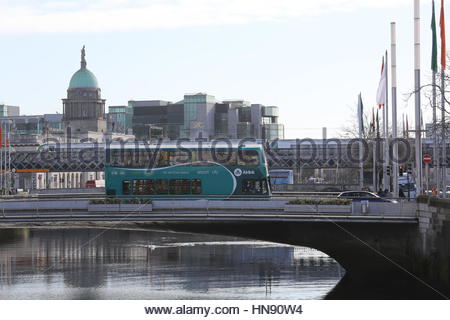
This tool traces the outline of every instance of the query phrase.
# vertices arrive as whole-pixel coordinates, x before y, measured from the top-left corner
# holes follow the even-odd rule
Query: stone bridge
[[[227,235],[315,248],[334,258],[346,269],[346,275],[328,298],[399,298],[403,299],[418,298],[447,298],[450,293],[450,201],[432,199],[429,203],[387,204],[378,213],[371,211],[364,215],[350,208],[336,209],[318,206],[312,210],[294,209],[282,201],[255,202],[231,201],[178,202],[160,201],[145,205],[117,204],[91,204],[90,200],[46,201],[32,202],[22,201],[20,205],[9,202],[0,203],[0,226],[81,226],[135,229],[159,229],[171,231]]]

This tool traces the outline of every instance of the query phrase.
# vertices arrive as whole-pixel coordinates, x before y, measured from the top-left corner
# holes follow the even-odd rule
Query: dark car
[[[373,202],[395,202],[393,201],[388,199],[382,198],[379,196],[371,192],[365,191],[348,191],[340,193],[336,198],[347,199],[354,201],[364,201],[362,200]]]

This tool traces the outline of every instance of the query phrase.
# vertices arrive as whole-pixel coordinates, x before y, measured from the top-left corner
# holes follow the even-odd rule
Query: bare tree
[[[444,74],[444,88],[441,88],[441,72],[437,72],[436,77],[436,83],[435,87],[436,89],[436,106],[437,110],[442,111],[442,105],[441,103],[442,93],[444,93],[446,120],[447,122],[447,116],[450,115],[450,108],[446,107],[450,104],[450,100],[447,99],[450,93],[448,89],[450,86],[450,76],[448,72]],[[426,102],[421,105],[431,109],[433,106],[433,99],[432,95],[433,89],[432,79],[431,73],[427,73],[427,83],[423,84],[419,89],[423,94],[426,99]],[[412,90],[404,95],[404,101],[407,102],[416,94],[417,90]],[[447,55],[447,61],[450,61],[450,55]],[[449,65],[447,67],[446,71],[450,71]]]
[[[348,107],[349,111],[349,118],[347,122],[346,120],[346,125],[342,126],[338,132],[338,137],[344,139],[355,139],[359,138],[359,121],[358,116],[356,111],[356,107]],[[376,110],[374,110],[374,116],[372,113],[372,109],[368,109],[363,115],[364,131],[362,137],[364,139],[375,139],[377,134],[376,129],[377,124],[376,121]],[[379,122],[381,126],[382,120],[382,109],[379,109]],[[397,137],[401,136],[401,127],[397,126]],[[388,132],[391,133],[392,131],[392,127],[388,125]],[[382,128],[379,128],[381,137],[383,135]],[[373,128],[370,127],[373,125]]]

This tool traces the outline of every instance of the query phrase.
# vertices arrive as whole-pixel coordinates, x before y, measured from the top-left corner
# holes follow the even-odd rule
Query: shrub
[[[297,199],[293,200],[289,200],[288,204],[293,205],[350,205],[351,201],[347,199],[323,199],[319,200],[307,199]]]
[[[428,202],[430,198],[430,196],[424,195],[418,195],[416,198],[417,203],[423,203],[428,204]]]
[[[149,204],[153,202],[149,199],[139,198],[128,199],[112,198],[107,198],[103,199],[94,199],[90,200],[90,204]]]
[[[436,196],[419,195],[416,199],[417,203],[422,203],[434,207],[446,209],[450,209],[450,199],[445,199],[439,198]]]

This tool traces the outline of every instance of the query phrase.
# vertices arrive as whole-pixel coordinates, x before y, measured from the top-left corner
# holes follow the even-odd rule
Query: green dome
[[[99,87],[98,82],[95,76],[92,72],[85,68],[82,68],[75,72],[70,81],[69,88],[84,87],[90,87],[97,88]]]

